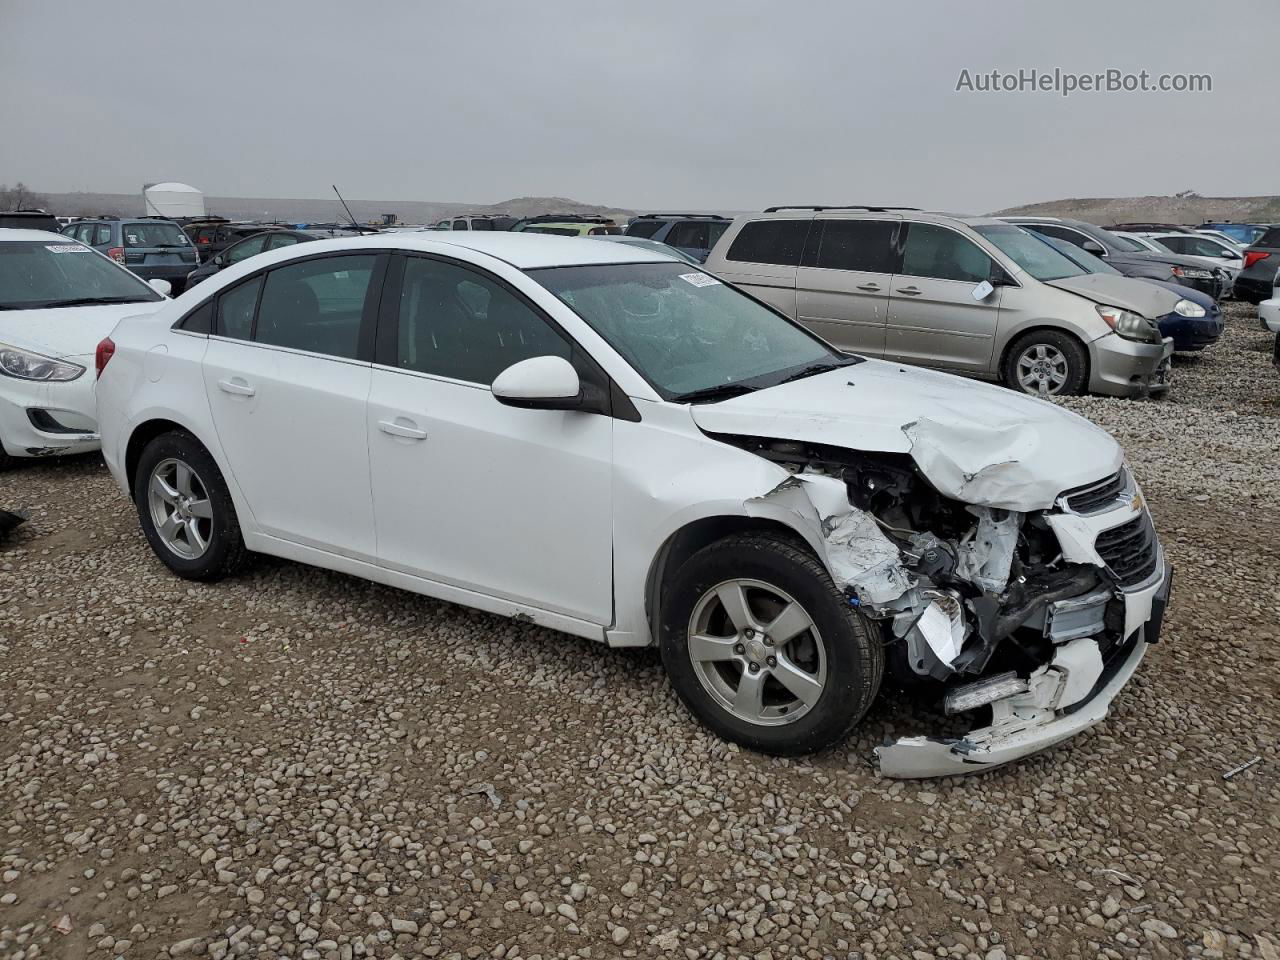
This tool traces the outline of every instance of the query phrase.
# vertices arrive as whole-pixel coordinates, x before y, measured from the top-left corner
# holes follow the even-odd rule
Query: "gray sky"
[[[1015,204],[1066,197],[1166,194],[1189,188],[1210,196],[1280,193],[1276,156],[1280,139],[1270,97],[1280,24],[1267,0],[1237,0],[1218,8],[1201,2],[911,2],[899,4],[744,0],[542,0],[538,2],[219,0],[215,3],[0,0],[0,182],[24,181],[37,190],[138,193],[143,183],[176,178],[221,196],[325,197],[335,181],[350,198],[488,202],[524,195],[551,195],[634,208],[752,209],[779,202],[877,202],[979,212]],[[1212,75],[1212,93],[957,93],[959,73],[1056,68],[1081,74],[1105,69]]]

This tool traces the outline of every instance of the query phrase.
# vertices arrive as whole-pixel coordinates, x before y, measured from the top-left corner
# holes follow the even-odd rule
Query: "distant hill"
[[[621,208],[587,203],[559,197],[520,197],[493,204],[473,204],[453,202],[390,200],[363,200],[347,197],[353,216],[362,222],[379,221],[383,213],[395,213],[403,224],[430,223],[445,217],[463,214],[506,213],[522,217],[548,213],[567,213],[611,216],[623,222],[635,212]],[[290,222],[323,222],[347,219],[338,199],[206,197],[205,202],[207,213],[234,219],[266,219]],[[48,212],[62,216],[139,216],[145,211],[140,191],[136,194],[85,193],[42,193]]]
[[[1155,222],[1194,225],[1207,221],[1280,222],[1280,196],[1228,197],[1203,197],[1192,194],[1184,196],[1157,196],[1102,198],[1072,198],[1024,205],[997,211],[997,215],[1061,216],[1082,220],[1104,226],[1126,222]]]

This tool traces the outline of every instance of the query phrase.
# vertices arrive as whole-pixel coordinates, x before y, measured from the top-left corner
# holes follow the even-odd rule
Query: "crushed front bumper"
[[[1162,561],[1159,576],[1151,583],[1124,593],[1127,609],[1147,611],[1146,619],[1129,637],[1125,644],[1104,663],[1095,639],[1085,637],[1060,645],[1052,662],[1033,673],[1028,690],[992,704],[993,722],[960,738],[907,737],[875,750],[881,774],[897,778],[924,778],[970,774],[993,769],[1053,747],[1102,721],[1114,699],[1136,670],[1150,643],[1157,642],[1172,583],[1172,568]]]

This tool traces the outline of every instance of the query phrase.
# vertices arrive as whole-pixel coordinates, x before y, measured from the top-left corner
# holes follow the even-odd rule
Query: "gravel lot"
[[[1232,308],[1228,338],[1202,358],[1178,362],[1173,396],[1161,403],[1082,399],[1068,405],[1111,429],[1128,448],[1178,574],[1164,636],[1103,726],[1048,754],[980,778],[905,784],[877,778],[867,760],[875,743],[913,730],[919,717],[884,698],[846,747],[802,761],[778,761],[740,751],[709,736],[679,706],[652,651],[614,651],[518,623],[265,557],[236,581],[198,588],[170,576],[150,554],[132,511],[95,458],[28,466],[0,476],[0,505],[31,507],[32,519],[0,553],[0,957],[210,956],[587,958],[638,957],[870,958],[1280,957],[1280,579],[1280,388],[1251,309]],[[1258,754],[1262,762],[1228,782],[1222,773]]]

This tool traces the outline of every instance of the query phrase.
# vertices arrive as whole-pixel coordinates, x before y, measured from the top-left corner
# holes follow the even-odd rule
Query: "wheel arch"
[[[125,448],[124,467],[124,474],[130,493],[134,488],[137,467],[143,451],[151,440],[166,433],[180,431],[191,435],[208,453],[218,464],[218,458],[213,448],[194,430],[190,426],[162,416],[155,416],[139,422],[131,431]]]
[[[771,533],[790,541],[813,555],[825,566],[825,562],[803,534],[780,520],[763,517],[722,514],[702,517],[685,524],[668,536],[652,559],[645,583],[644,604],[650,642],[656,644],[660,627],[660,613],[664,594],[671,580],[689,557],[710,544],[736,534],[747,533]]]
[[[1050,322],[1036,321],[1010,334],[1004,346],[995,371],[999,380],[1003,383],[1006,366],[1015,348],[1028,335],[1041,332],[1050,332],[1066,336],[1077,342],[1082,349],[1085,359],[1084,383],[1088,385],[1091,375],[1092,356],[1089,342],[1082,338],[1077,332],[1066,326]]]

